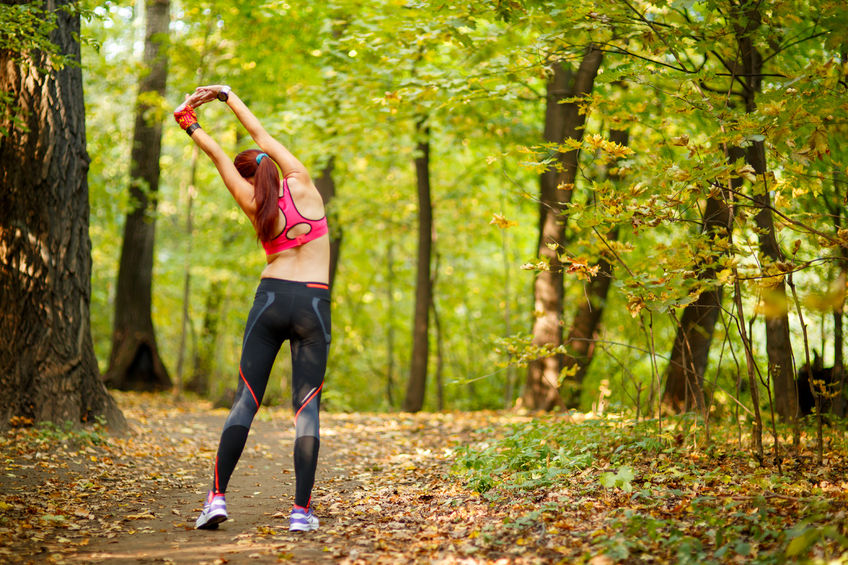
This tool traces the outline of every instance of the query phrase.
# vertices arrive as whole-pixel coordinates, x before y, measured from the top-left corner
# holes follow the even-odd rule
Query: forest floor
[[[631,523],[621,522],[621,508],[637,504],[628,489],[604,489],[598,482],[599,469],[577,471],[571,484],[489,498],[467,487],[464,478],[452,471],[455,447],[487,441],[492,431],[530,420],[520,415],[490,412],[431,414],[322,414],[321,452],[313,502],[322,526],[315,532],[293,534],[286,530],[293,492],[291,415],[287,409],[263,407],[254,423],[248,444],[226,494],[230,518],[216,530],[198,532],[193,527],[209,485],[218,437],[227,412],[198,401],[176,401],[165,395],[115,394],[132,430],[126,437],[112,437],[98,431],[72,431],[51,427],[17,428],[0,436],[0,563],[172,563],[176,564],[275,563],[590,563],[597,565],[634,560],[610,550],[609,541]],[[848,496],[844,457],[815,480],[829,486],[822,498],[831,524],[845,518]],[[668,500],[654,501],[650,515],[691,517],[696,493],[713,487],[696,479],[694,487],[668,489]],[[789,526],[803,514],[805,497],[769,492]],[[647,542],[637,561],[681,562],[679,546],[676,557],[659,549],[669,536],[661,534],[653,556]],[[658,526],[642,522],[630,535],[646,540]],[[726,499],[737,506],[754,497],[734,493]],[[757,505],[740,513],[758,522]],[[731,488],[736,481],[728,472],[728,483],[714,488]],[[693,519],[692,530],[707,528]],[[739,552],[732,561],[746,561]]]

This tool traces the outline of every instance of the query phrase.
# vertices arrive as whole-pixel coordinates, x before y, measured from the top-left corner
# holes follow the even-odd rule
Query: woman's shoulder
[[[308,197],[312,195],[319,195],[318,191],[311,179],[308,175],[295,174],[284,177],[284,181],[290,192],[293,198],[304,197]]]

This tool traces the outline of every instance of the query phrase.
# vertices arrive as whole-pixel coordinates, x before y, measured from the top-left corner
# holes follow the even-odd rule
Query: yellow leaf
[[[597,134],[595,134],[586,137],[586,143],[590,146],[596,149],[599,149],[603,147],[604,141],[603,137]]]
[[[736,171],[738,176],[740,176],[752,182],[756,182],[757,178],[756,171],[751,165],[747,164],[742,167]]]
[[[643,299],[640,297],[634,295],[629,297],[628,296],[628,301],[627,308],[633,318],[637,317],[639,313],[646,305]]]
[[[493,217],[489,224],[493,224],[502,229],[506,229],[518,225],[518,223],[514,221],[509,220],[501,214],[493,214]]]
[[[820,157],[830,152],[825,133],[821,129],[816,129],[811,135],[808,144],[815,156]]]
[[[804,185],[797,185],[792,187],[792,194],[793,198],[797,198],[806,194],[809,192],[808,187]]]
[[[717,272],[716,279],[720,284],[727,284],[733,281],[733,271],[730,269],[724,269],[718,273]]]
[[[669,174],[671,178],[677,181],[684,181],[688,180],[691,176],[688,170],[680,169],[676,165],[669,170]]]
[[[774,194],[773,206],[778,209],[788,207],[789,202],[783,195],[782,193],[778,192]]]

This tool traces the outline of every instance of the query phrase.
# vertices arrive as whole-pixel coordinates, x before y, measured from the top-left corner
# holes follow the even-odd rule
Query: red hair
[[[262,241],[270,241],[277,235],[274,230],[278,214],[278,198],[280,187],[280,179],[279,172],[273,160],[267,155],[254,148],[240,153],[234,158],[234,164],[240,175],[245,178],[254,177],[254,199],[257,206],[254,224],[258,237]],[[256,158],[262,154],[259,164]]]

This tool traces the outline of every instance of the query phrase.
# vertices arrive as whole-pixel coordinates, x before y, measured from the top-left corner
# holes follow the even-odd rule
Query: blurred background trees
[[[843,331],[848,233],[846,218],[846,13],[837,0],[606,2],[470,1],[228,3],[211,0],[197,3],[171,2],[166,95],[145,100],[164,126],[154,224],[151,316],[161,359],[191,390],[217,399],[234,382],[243,324],[264,258],[246,219],[237,211],[210,163],[198,158],[180,130],[169,122],[170,110],[199,83],[228,83],[322,182],[335,243],[333,281],[334,340],[325,395],[327,408],[341,410],[525,408],[529,409],[619,407],[643,416],[691,409],[705,418],[717,413],[794,421],[801,373],[834,383],[828,388],[803,383],[816,401],[843,407]],[[127,120],[138,78],[150,70],[143,54],[145,5],[139,1],[89,2],[82,29],[93,259],[91,323],[95,349],[103,371],[109,358],[123,229],[136,201],[125,191],[135,176]],[[202,107],[200,121],[233,154],[251,144],[223,104]],[[287,400],[288,363],[282,359],[266,395],[268,403]]]

